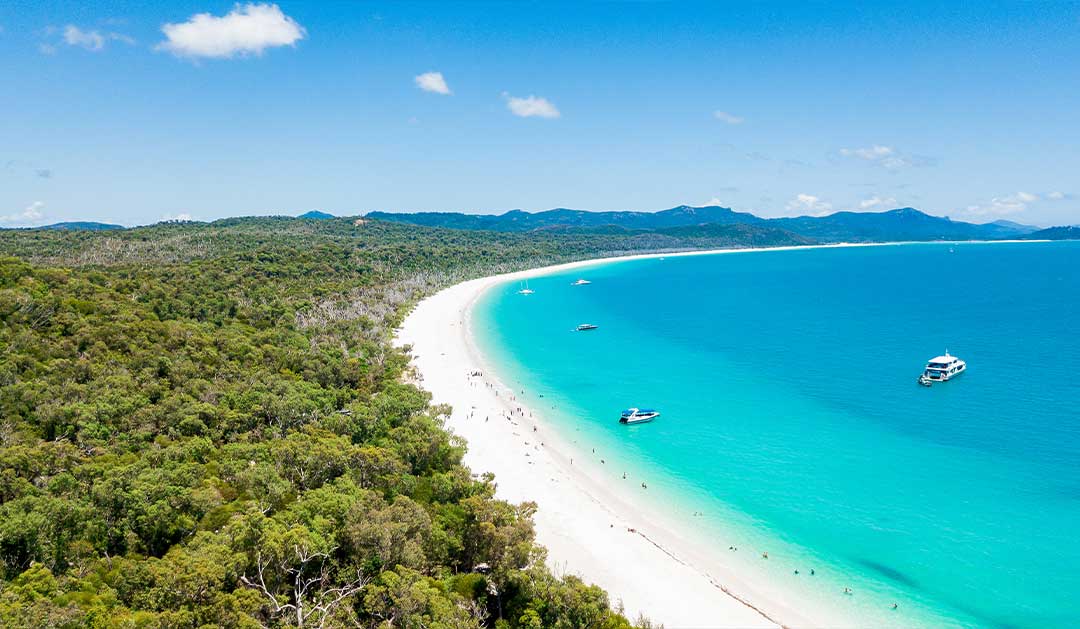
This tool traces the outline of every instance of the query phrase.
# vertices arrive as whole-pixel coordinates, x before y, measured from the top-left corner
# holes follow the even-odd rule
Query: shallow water
[[[626,470],[632,482],[648,478],[651,499],[665,501],[691,521],[694,533],[720,550],[741,543],[739,561],[772,579],[784,579],[796,594],[844,607],[875,624],[943,624],[990,627],[1080,626],[1080,336],[1080,243],[968,244],[964,243],[752,252],[628,261],[529,280],[535,295],[518,296],[516,284],[494,288],[478,304],[473,321],[478,341],[502,377],[527,389],[526,402],[547,411],[555,425],[581,448],[606,454],[613,479]],[[968,361],[968,372],[953,381],[925,388],[914,383],[926,360],[946,350]],[[658,407],[663,416],[648,425],[618,426],[618,412],[628,406]],[[598,324],[596,331],[572,332],[577,323]],[[593,280],[589,286],[570,286],[578,276]],[[770,551],[769,562],[759,561],[762,547]]]

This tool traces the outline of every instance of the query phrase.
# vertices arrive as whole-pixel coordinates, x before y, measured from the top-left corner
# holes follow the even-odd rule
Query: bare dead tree
[[[253,578],[246,575],[240,577],[241,582],[246,586],[262,593],[269,603],[271,614],[275,617],[288,618],[300,629],[307,627],[323,629],[341,605],[364,588],[366,584],[359,570],[356,578],[334,587],[328,563],[329,553],[309,551],[305,546],[294,545],[292,554],[282,557],[276,564],[259,553],[256,563],[257,572]],[[272,584],[275,577],[289,583],[290,591],[285,594],[276,594],[274,586],[266,584],[269,575]],[[268,575],[268,571],[277,573]]]

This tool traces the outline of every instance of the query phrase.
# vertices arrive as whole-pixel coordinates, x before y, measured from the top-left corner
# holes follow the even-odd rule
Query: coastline
[[[538,542],[549,550],[548,563],[556,574],[574,574],[607,590],[614,605],[621,601],[629,618],[642,614],[669,627],[858,626],[858,622],[837,608],[813,605],[775,581],[749,574],[711,549],[704,549],[688,524],[648,508],[623,485],[607,481],[593,458],[557,435],[542,413],[535,413],[514,398],[513,391],[502,382],[478,348],[471,332],[471,310],[487,290],[505,283],[587,267],[635,259],[817,248],[898,245],[907,243],[860,243],[807,246],[661,253],[588,260],[481,278],[452,286],[422,301],[405,321],[397,336],[398,345],[411,345],[421,386],[432,393],[434,403],[448,403],[454,408],[446,426],[468,441],[465,463],[476,473],[489,472],[496,474],[497,496],[512,502],[533,501],[540,507],[534,517]]]
[[[495,473],[498,497],[513,502],[533,501],[539,506],[534,518],[538,543],[548,549],[548,563],[556,574],[574,574],[607,590],[614,604],[622,603],[629,618],[642,614],[669,627],[770,627],[815,625],[838,622],[838,618],[793,607],[785,592],[744,582],[729,566],[709,565],[706,569],[688,560],[695,555],[675,526],[646,517],[618,491],[592,472],[585,456],[575,459],[576,449],[545,429],[543,415],[526,409],[520,415],[513,412],[522,405],[512,398],[512,391],[497,379],[477,347],[470,330],[471,309],[488,289],[504,283],[619,261],[691,255],[710,255],[809,248],[799,247],[732,249],[650,254],[586,260],[480,278],[449,287],[422,301],[408,316],[396,336],[397,345],[412,345],[412,360],[422,387],[432,393],[434,403],[446,403],[454,407],[446,427],[468,441],[465,463],[476,473]],[[825,245],[819,247],[881,246],[877,243],[864,245]],[[484,375],[469,377],[476,370]]]

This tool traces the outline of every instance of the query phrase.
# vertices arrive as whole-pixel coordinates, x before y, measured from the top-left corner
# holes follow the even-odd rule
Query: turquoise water
[[[758,252],[629,261],[530,280],[533,296],[516,295],[517,285],[495,287],[478,305],[473,319],[478,340],[501,376],[527,391],[526,402],[549,412],[551,422],[581,448],[606,453],[612,479],[629,470],[632,482],[648,478],[650,500],[668,501],[673,514],[692,518],[695,532],[719,551],[741,544],[737,559],[806,596],[846,607],[877,624],[948,624],[985,627],[1080,626],[1080,242],[893,246]],[[968,362],[968,372],[955,380],[924,389],[914,382],[924,362],[947,349]],[[616,423],[619,410],[629,406],[654,406],[664,413],[654,423],[629,428]],[[600,326],[595,332],[570,332],[583,321]],[[570,286],[578,276],[594,281],[589,286]]]

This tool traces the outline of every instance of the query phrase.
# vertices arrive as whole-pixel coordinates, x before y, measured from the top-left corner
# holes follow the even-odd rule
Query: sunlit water
[[[1080,242],[892,246],[743,253],[629,261],[530,280],[534,295],[516,295],[517,285],[497,286],[478,304],[473,321],[478,340],[502,377],[527,389],[526,400],[548,410],[548,420],[581,447],[607,452],[613,478],[629,469],[634,479],[649,478],[651,497],[676,503],[695,533],[719,550],[742,543],[738,561],[805,596],[843,607],[875,624],[947,624],[987,627],[1080,626],[1080,254]],[[914,382],[927,359],[948,350],[968,362],[968,372],[955,380],[924,389]],[[629,406],[655,406],[663,415],[652,423],[628,428],[616,422],[620,410]],[[600,326],[592,332],[570,331],[585,321]],[[593,280],[589,286],[570,286],[578,276]],[[759,559],[762,547],[771,550],[768,562]]]

